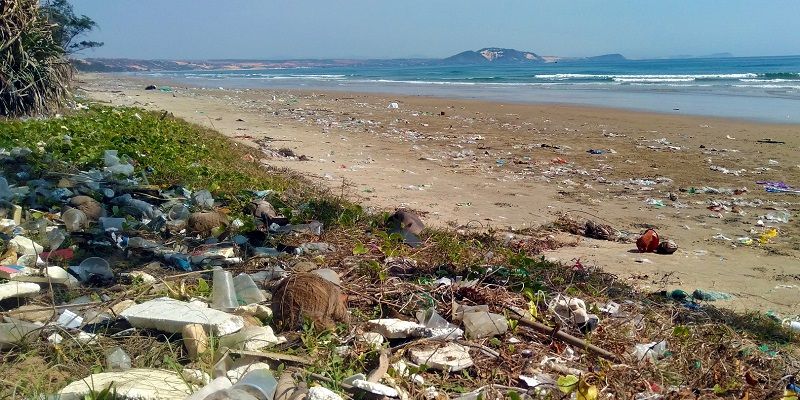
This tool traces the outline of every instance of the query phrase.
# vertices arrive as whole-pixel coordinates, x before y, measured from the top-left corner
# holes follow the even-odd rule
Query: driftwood
[[[550,336],[563,342],[584,350],[595,354],[601,357],[614,362],[619,362],[619,357],[616,355],[608,351],[588,343],[581,339],[559,330],[555,330],[551,327],[536,321],[520,317],[515,318],[521,323],[539,332]]]

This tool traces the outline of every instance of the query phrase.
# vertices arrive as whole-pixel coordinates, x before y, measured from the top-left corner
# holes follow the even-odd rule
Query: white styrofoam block
[[[431,368],[450,372],[457,371],[467,368],[473,365],[473,361],[466,347],[453,343],[448,343],[447,345],[439,347],[439,346],[420,349],[412,349],[409,353],[412,362],[422,365],[423,364]]]
[[[414,322],[391,318],[389,319],[377,319],[368,321],[368,325],[371,329],[389,339],[405,338],[416,335],[414,333],[425,329],[425,326]]]
[[[143,400],[184,400],[193,390],[180,375],[172,371],[152,369],[131,369],[125,371],[94,374],[71,383],[59,392],[59,400],[82,400],[93,392],[99,392],[112,385],[114,390],[119,398]]]
[[[126,308],[120,315],[127,320],[134,328],[153,329],[173,333],[180,333],[185,325],[192,324],[201,324],[211,335],[222,336],[236,332],[244,327],[244,321],[241,317],[209,308],[203,308],[193,304],[168,298],[159,298]]]
[[[16,297],[25,297],[37,294],[40,290],[40,286],[36,283],[12,281],[0,284],[0,300]]]

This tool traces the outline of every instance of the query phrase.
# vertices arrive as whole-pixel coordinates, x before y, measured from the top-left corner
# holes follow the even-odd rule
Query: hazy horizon
[[[491,47],[511,48],[551,56],[581,57],[617,53],[632,59],[668,58],[680,55],[701,56],[718,53],[732,53],[735,57],[799,55],[800,31],[788,29],[800,13],[800,2],[788,0],[771,2],[769,8],[744,1],[729,1],[722,7],[711,1],[688,2],[678,5],[662,3],[649,4],[633,3],[612,4],[581,0],[566,3],[553,1],[535,2],[517,0],[496,4],[484,1],[436,2],[411,1],[395,3],[355,0],[340,4],[317,1],[280,3],[233,0],[221,3],[208,0],[138,1],[72,0],[76,13],[88,15],[100,26],[86,38],[104,42],[106,46],[80,53],[81,57],[208,60],[217,59],[281,60],[286,59],[336,59],[444,58],[463,51]]]

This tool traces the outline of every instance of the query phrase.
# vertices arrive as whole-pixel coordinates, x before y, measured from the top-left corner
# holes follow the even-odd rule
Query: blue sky
[[[269,59],[304,58],[372,58],[445,57],[464,50],[491,46],[506,47],[532,51],[542,55],[587,56],[620,52],[630,58],[649,58],[685,54],[698,55],[729,51],[737,56],[800,54],[799,0],[773,0],[765,2],[733,0],[689,0],[667,1],[637,0],[555,0],[551,1],[517,0],[510,1],[324,0],[269,1],[263,0],[72,0],[76,13],[89,15],[101,26],[87,38],[106,42],[105,47],[83,53],[83,57],[122,57],[152,59],[176,58],[191,59],[236,58]]]

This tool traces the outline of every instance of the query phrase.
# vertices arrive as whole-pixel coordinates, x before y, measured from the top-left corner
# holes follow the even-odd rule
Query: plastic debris
[[[377,319],[367,321],[367,326],[387,339],[393,339],[406,338],[416,336],[427,327],[423,325],[415,322],[396,319]]]
[[[691,294],[694,299],[706,301],[711,301],[726,300],[731,298],[732,296],[729,294],[721,292],[711,291],[697,289]]]
[[[127,370],[131,368],[131,359],[125,351],[119,347],[116,347],[110,351],[106,355],[106,366],[108,370]]]
[[[505,333],[508,329],[508,323],[505,316],[486,312],[468,312],[463,314],[462,320],[464,324],[466,336],[470,338],[479,338],[495,336]]]
[[[201,307],[192,303],[166,298],[158,298],[146,302],[134,305],[123,311],[120,315],[128,321],[133,327],[148,329],[154,329],[174,333],[180,333],[187,324],[199,324],[208,332],[221,336],[235,332],[244,327],[244,322],[241,317],[205,307]]]
[[[643,344],[639,344],[635,345],[633,356],[639,361],[649,360],[650,362],[654,362],[658,359],[662,358],[666,353],[667,349],[667,345],[666,341],[662,341],[658,342],[652,342]]]
[[[193,387],[187,384],[181,375],[172,371],[152,369],[130,369],[122,372],[107,372],[95,374],[75,381],[63,388],[59,393],[59,400],[83,400],[92,394],[100,392],[110,387],[116,392],[118,398],[148,400],[183,400],[192,393]]]
[[[659,246],[659,236],[656,231],[652,229],[648,229],[637,239],[636,243],[637,249],[641,252],[653,252],[657,250]]]
[[[448,343],[443,346],[416,348],[409,351],[409,355],[412,362],[421,365],[425,365],[431,368],[448,372],[454,372],[473,366],[473,361],[466,347],[453,343]]]

